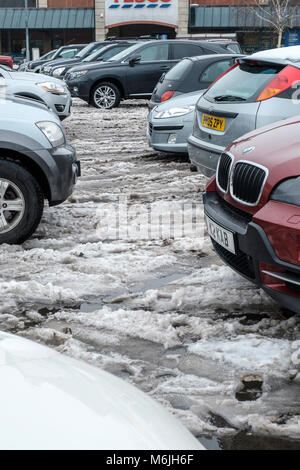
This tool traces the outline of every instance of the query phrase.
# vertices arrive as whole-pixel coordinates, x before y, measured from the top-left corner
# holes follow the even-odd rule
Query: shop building
[[[108,37],[132,37],[149,36],[162,38],[187,37],[191,35],[198,35],[211,36],[226,35],[237,38],[245,51],[249,52],[276,46],[276,34],[269,24],[259,17],[245,5],[245,0],[28,0],[28,24],[30,32],[30,48],[39,48],[41,54],[65,44],[80,43],[86,43],[96,40],[102,40]],[[0,0],[0,53],[19,53],[25,46],[26,12],[24,6],[26,0]],[[286,31],[284,39],[286,45],[300,44],[300,4],[291,30]],[[267,9],[269,0],[261,0]],[[251,4],[254,0],[248,0],[247,4]]]

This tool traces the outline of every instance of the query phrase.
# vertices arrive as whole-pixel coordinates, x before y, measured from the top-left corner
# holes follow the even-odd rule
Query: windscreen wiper
[[[214,97],[215,102],[216,101],[246,101],[246,98],[240,97],[241,96],[229,95],[222,95]]]

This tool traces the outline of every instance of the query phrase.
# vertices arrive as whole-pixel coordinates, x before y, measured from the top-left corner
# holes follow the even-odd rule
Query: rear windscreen
[[[184,59],[177,64],[165,75],[165,79],[170,80],[182,80],[186,72],[192,68],[192,61],[188,59]]]
[[[238,65],[218,80],[209,88],[205,94],[206,99],[217,101],[250,101],[256,97],[260,90],[264,88],[282,69],[283,67],[279,66],[254,62],[246,62]]]

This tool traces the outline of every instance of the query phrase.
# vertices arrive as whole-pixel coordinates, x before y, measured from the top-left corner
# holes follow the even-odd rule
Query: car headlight
[[[182,116],[191,112],[195,110],[195,105],[187,105],[189,106],[176,107],[172,107],[166,110],[162,111],[156,111],[154,117],[157,119],[161,119],[173,117],[177,117]]]
[[[295,177],[287,179],[279,183],[277,187],[273,191],[271,194],[270,199],[281,202],[295,205],[300,206],[300,175],[299,177]]]
[[[46,137],[54,148],[65,143],[65,139],[64,134],[62,130],[56,123],[49,121],[40,121],[42,122],[37,122],[36,125]]]
[[[45,82],[41,83],[37,83],[38,86],[51,93],[56,94],[65,94],[66,92],[66,88],[62,85],[52,82]]]
[[[86,75],[88,71],[87,70],[83,70],[81,71],[71,72],[69,75],[68,79],[71,80],[75,79],[79,77],[84,76]]]
[[[58,76],[62,75],[62,74],[64,71],[66,67],[60,67],[55,69],[54,68],[53,75],[54,76]]]

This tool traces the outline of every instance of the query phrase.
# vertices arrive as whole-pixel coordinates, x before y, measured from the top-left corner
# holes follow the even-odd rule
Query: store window
[[[23,0],[0,0],[0,8],[24,8],[25,4],[25,1]],[[28,6],[29,8],[33,8],[37,7],[37,0],[28,0]]]

